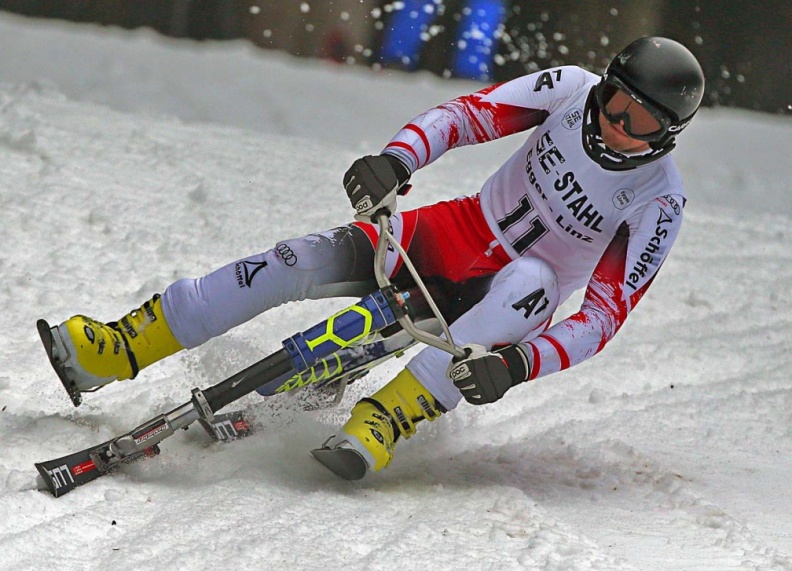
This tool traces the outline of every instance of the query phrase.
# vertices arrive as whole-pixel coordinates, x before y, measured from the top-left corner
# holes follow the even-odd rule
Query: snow
[[[157,458],[133,464],[58,499],[38,490],[33,464],[96,444],[189,400],[191,388],[210,386],[279,347],[281,339],[322,319],[352,300],[301,303],[278,308],[199,348],[154,365],[135,380],[110,386],[73,408],[48,364],[33,325],[38,317],[58,322],[77,312],[112,321],[180,277],[201,275],[217,266],[271,247],[276,240],[346,223],[351,214],[339,180],[353,158],[376,151],[414,114],[478,86],[419,74],[378,73],[255,50],[243,44],[163,40],[152,33],[40,22],[2,15],[0,22],[0,304],[0,569],[384,569],[427,567],[442,569],[669,570],[792,569],[792,385],[790,380],[792,248],[791,129],[789,118],[732,110],[704,109],[681,139],[676,156],[691,198],[680,240],[649,294],[603,354],[559,375],[518,387],[492,407],[462,406],[399,445],[391,468],[355,484],[337,480],[307,454],[342,424],[353,403],[389,380],[405,360],[391,362],[352,386],[337,409],[303,413],[297,397],[248,397],[229,408],[244,408],[256,427],[255,436],[230,444],[212,444],[197,426],[166,440]],[[474,191],[520,139],[513,139],[451,153],[415,177],[415,190],[400,203],[405,209]]]

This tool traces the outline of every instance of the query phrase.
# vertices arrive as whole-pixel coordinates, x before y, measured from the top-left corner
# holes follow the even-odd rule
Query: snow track
[[[149,89],[148,110],[116,111],[42,80],[0,84],[0,554],[0,569],[112,570],[241,568],[310,570],[411,568],[520,570],[792,570],[792,390],[789,354],[792,325],[788,284],[792,281],[792,212],[788,198],[792,129],[787,119],[703,109],[681,146],[679,163],[691,198],[679,242],[649,294],[603,354],[567,372],[519,387],[493,407],[463,406],[400,444],[391,469],[355,484],[336,480],[307,454],[338,426],[355,400],[386,382],[405,361],[391,363],[351,386],[340,409],[302,414],[295,399],[243,399],[258,431],[251,438],[228,445],[211,445],[199,428],[166,440],[160,457],[131,465],[57,500],[36,489],[34,463],[98,443],[188,399],[192,387],[211,385],[278,347],[282,338],[323,318],[349,300],[283,306],[198,349],[153,366],[134,381],[108,386],[74,410],[38,346],[34,320],[42,316],[56,322],[80,311],[110,321],[180,277],[200,275],[217,266],[270,247],[276,240],[346,223],[350,214],[339,180],[352,159],[385,143],[374,130],[384,93],[356,103],[355,125],[371,125],[371,144],[337,135],[334,123],[304,118],[298,101],[269,133],[176,119],[169,103],[155,116],[157,89]],[[209,44],[193,51],[118,31],[100,36],[112,61],[125,61],[130,70],[150,69],[166,87],[168,62],[190,60],[195,72],[179,71],[180,89],[188,91],[236,56],[249,79],[259,73],[275,86],[286,68],[289,82],[329,86],[333,94],[366,81],[398,102],[401,92],[426,97],[426,106],[446,100],[450,84],[413,76],[384,84],[362,71],[290,66]],[[478,190],[504,146],[452,153],[419,176],[405,208]],[[1,20],[4,36],[19,32],[19,47],[43,30]],[[59,49],[82,53],[80,32],[58,30]],[[93,96],[111,101],[123,84]],[[19,48],[7,58],[19,63],[26,54]]]

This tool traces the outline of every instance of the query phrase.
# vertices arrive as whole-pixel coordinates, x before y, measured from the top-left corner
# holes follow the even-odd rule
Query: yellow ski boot
[[[79,405],[82,399],[81,393],[94,391],[113,381],[134,378],[141,369],[183,348],[175,338],[166,322],[162,311],[160,297],[157,295],[116,322],[106,324],[81,315],[75,316],[56,327],[51,327],[43,320],[38,321],[38,331],[51,362],[75,405]]]
[[[350,480],[360,480],[369,470],[378,471],[388,466],[392,459],[396,441],[401,435],[409,439],[416,431],[415,424],[424,419],[432,421],[438,418],[444,410],[409,370],[405,369],[370,398],[364,398],[353,407],[351,416],[339,434],[329,439],[322,448],[311,451],[313,456],[329,469],[342,478]]]

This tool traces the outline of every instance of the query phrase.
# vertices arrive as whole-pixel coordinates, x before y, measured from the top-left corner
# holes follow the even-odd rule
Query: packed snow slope
[[[676,156],[690,196],[683,234],[649,294],[604,353],[562,374],[518,387],[491,407],[462,406],[399,445],[393,466],[356,484],[337,480],[307,454],[341,424],[355,401],[388,381],[405,360],[392,362],[353,385],[337,409],[303,413],[299,397],[247,397],[233,407],[247,409],[257,432],[250,438],[228,445],[212,444],[198,427],[165,440],[161,456],[131,465],[58,499],[37,489],[35,463],[97,444],[189,399],[191,388],[211,385],[278,348],[282,339],[313,324],[353,300],[310,302],[280,307],[205,345],[150,367],[138,379],[106,387],[75,410],[49,367],[34,330],[37,317],[57,322],[77,313],[114,320],[181,276],[199,276],[223,264],[270,247],[278,240],[346,223],[351,213],[339,181],[345,169],[359,154],[376,152],[412,115],[477,85],[306,62],[233,44],[167,42],[149,34],[1,18],[0,27],[0,443],[0,569],[118,570],[203,569],[538,569],[667,570],[792,569],[792,382],[790,378],[792,249],[791,126],[788,118],[706,108],[682,137]],[[491,171],[520,142],[520,138],[453,152],[417,175],[404,209],[476,191]]]

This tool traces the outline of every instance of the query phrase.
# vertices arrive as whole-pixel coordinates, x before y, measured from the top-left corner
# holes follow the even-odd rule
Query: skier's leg
[[[103,323],[84,316],[76,316],[52,329],[53,351],[56,360],[79,391],[92,390],[113,381],[134,378],[141,369],[184,348],[195,347],[273,307],[289,301],[311,298],[316,299],[333,296],[359,296],[376,288],[372,275],[373,253],[368,240],[358,228],[342,227],[330,231],[281,242],[267,252],[229,264],[201,278],[179,280],[167,288],[162,297],[157,296],[115,322]]]
[[[395,443],[399,436],[409,437],[415,433],[415,424],[423,419],[434,420],[441,413],[455,408],[461,399],[460,393],[445,374],[451,358],[446,352],[431,347],[423,350],[407,364],[407,368],[368,399],[363,399],[353,408],[351,417],[338,434],[325,445],[329,448],[353,448],[365,459],[368,470],[378,471],[388,465],[392,458]],[[449,327],[456,344],[478,343],[487,347],[500,343],[515,343],[540,332],[548,323],[559,302],[559,295],[556,274],[546,262],[532,258],[522,258],[512,262],[497,274],[489,291],[482,300],[465,313]]]
[[[237,326],[270,309],[290,301],[327,298],[337,296],[362,296],[377,288],[373,275],[373,251],[362,231],[355,227],[347,226],[325,232],[280,242],[274,248],[256,256],[236,261],[201,278],[180,280],[171,285],[162,296],[165,316],[176,337],[185,348],[193,348]]]
[[[520,258],[510,263],[497,274],[488,293],[482,300],[450,326],[451,335],[458,346],[474,343],[490,348],[494,345],[516,343],[539,334],[548,324],[559,303],[559,294],[557,276],[549,264],[537,258]],[[462,398],[460,393],[445,374],[451,359],[450,354],[432,347],[423,350],[408,363],[407,367],[441,404],[447,411],[455,408]]]
[[[183,348],[173,335],[162,312],[162,298],[156,294],[152,299],[145,302],[141,307],[131,311],[115,322],[103,323],[86,316],[78,315],[51,329],[53,355],[65,374],[74,384],[78,391],[91,390],[117,380],[134,378],[139,370]]]
[[[350,418],[338,434],[324,445],[328,448],[350,448],[357,451],[364,459],[368,470],[378,471],[388,466],[392,459],[396,440],[401,436],[408,438],[415,434],[415,424],[422,420],[434,421],[444,411],[434,398],[409,370],[404,369],[392,380],[369,398],[362,399],[353,407]]]

